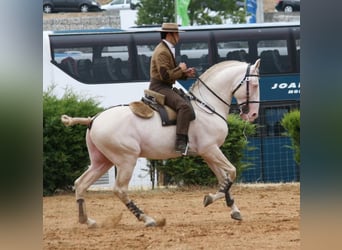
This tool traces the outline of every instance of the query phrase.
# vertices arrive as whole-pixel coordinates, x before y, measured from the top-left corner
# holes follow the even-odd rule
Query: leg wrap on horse
[[[230,195],[229,190],[233,183],[229,178],[227,178],[222,185],[219,191],[220,192],[224,193],[225,195],[226,202],[227,206],[231,207],[234,203],[234,199],[232,199]]]
[[[138,208],[134,203],[135,202],[131,201],[126,204],[127,208],[137,217],[138,220],[142,219],[140,217],[141,214],[143,214],[143,211]]]
[[[77,200],[79,211],[79,222],[83,224],[87,222],[87,217],[85,209],[84,199],[79,199]]]

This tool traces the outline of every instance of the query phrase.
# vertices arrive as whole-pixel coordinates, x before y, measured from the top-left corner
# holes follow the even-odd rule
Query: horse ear
[[[260,64],[260,60],[262,59],[259,59],[261,58],[257,59],[254,65],[253,65],[255,69],[259,69]]]
[[[259,74],[259,68],[261,59],[259,57],[259,60],[258,58],[253,66],[254,70],[257,75]],[[259,82],[257,81],[252,81],[252,86],[259,86]]]

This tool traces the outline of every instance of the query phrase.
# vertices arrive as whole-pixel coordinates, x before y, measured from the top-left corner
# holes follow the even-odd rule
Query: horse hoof
[[[236,211],[231,213],[231,218],[237,220],[241,221],[242,219],[240,212]]]
[[[164,227],[166,224],[166,219],[164,218],[157,220],[156,225],[158,227]]]
[[[149,221],[151,222],[146,222],[145,225],[147,227],[155,227],[157,225],[155,221]]]
[[[205,195],[203,202],[204,207],[205,207],[211,204],[212,202],[213,204],[213,200],[211,196],[209,195]]]
[[[89,218],[88,217],[87,222],[88,228],[92,229],[93,228],[97,228],[98,227],[96,221]]]

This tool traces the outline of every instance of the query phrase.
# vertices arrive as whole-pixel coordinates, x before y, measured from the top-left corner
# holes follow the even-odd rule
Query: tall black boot
[[[186,155],[187,147],[188,138],[187,135],[179,134],[176,135],[176,140],[175,151],[184,154],[182,155]]]

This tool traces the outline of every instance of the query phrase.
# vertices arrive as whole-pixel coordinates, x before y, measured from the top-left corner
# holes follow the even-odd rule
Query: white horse
[[[160,117],[157,113],[149,119],[144,119],[134,115],[128,106],[119,106],[108,109],[92,118],[72,118],[63,114],[61,120],[67,126],[78,124],[88,125],[86,140],[91,163],[89,167],[75,182],[75,193],[79,211],[79,222],[92,227],[96,226],[96,222],[87,216],[85,207],[84,194],[88,187],[92,184],[114,165],[118,168],[114,188],[114,193],[140,221],[144,222],[146,226],[156,226],[156,221],[138,208],[128,195],[128,186],[138,157],[145,157],[151,159],[164,159],[180,157],[180,153],[175,153],[174,146],[176,135],[174,126],[162,126]],[[221,151],[219,147],[223,144],[228,133],[228,125],[226,121],[233,95],[236,99],[241,111],[240,115],[244,120],[252,122],[258,117],[259,105],[259,72],[260,58],[253,65],[236,61],[225,61],[214,65],[201,75],[189,90],[189,94],[197,118],[190,123],[189,132],[189,147],[191,151],[202,157],[217,177],[221,188],[214,194],[207,194],[204,199],[204,207],[219,199],[225,197],[227,205],[231,208],[231,218],[238,220],[242,219],[239,209],[230,195],[229,190],[236,176],[236,169]]]

